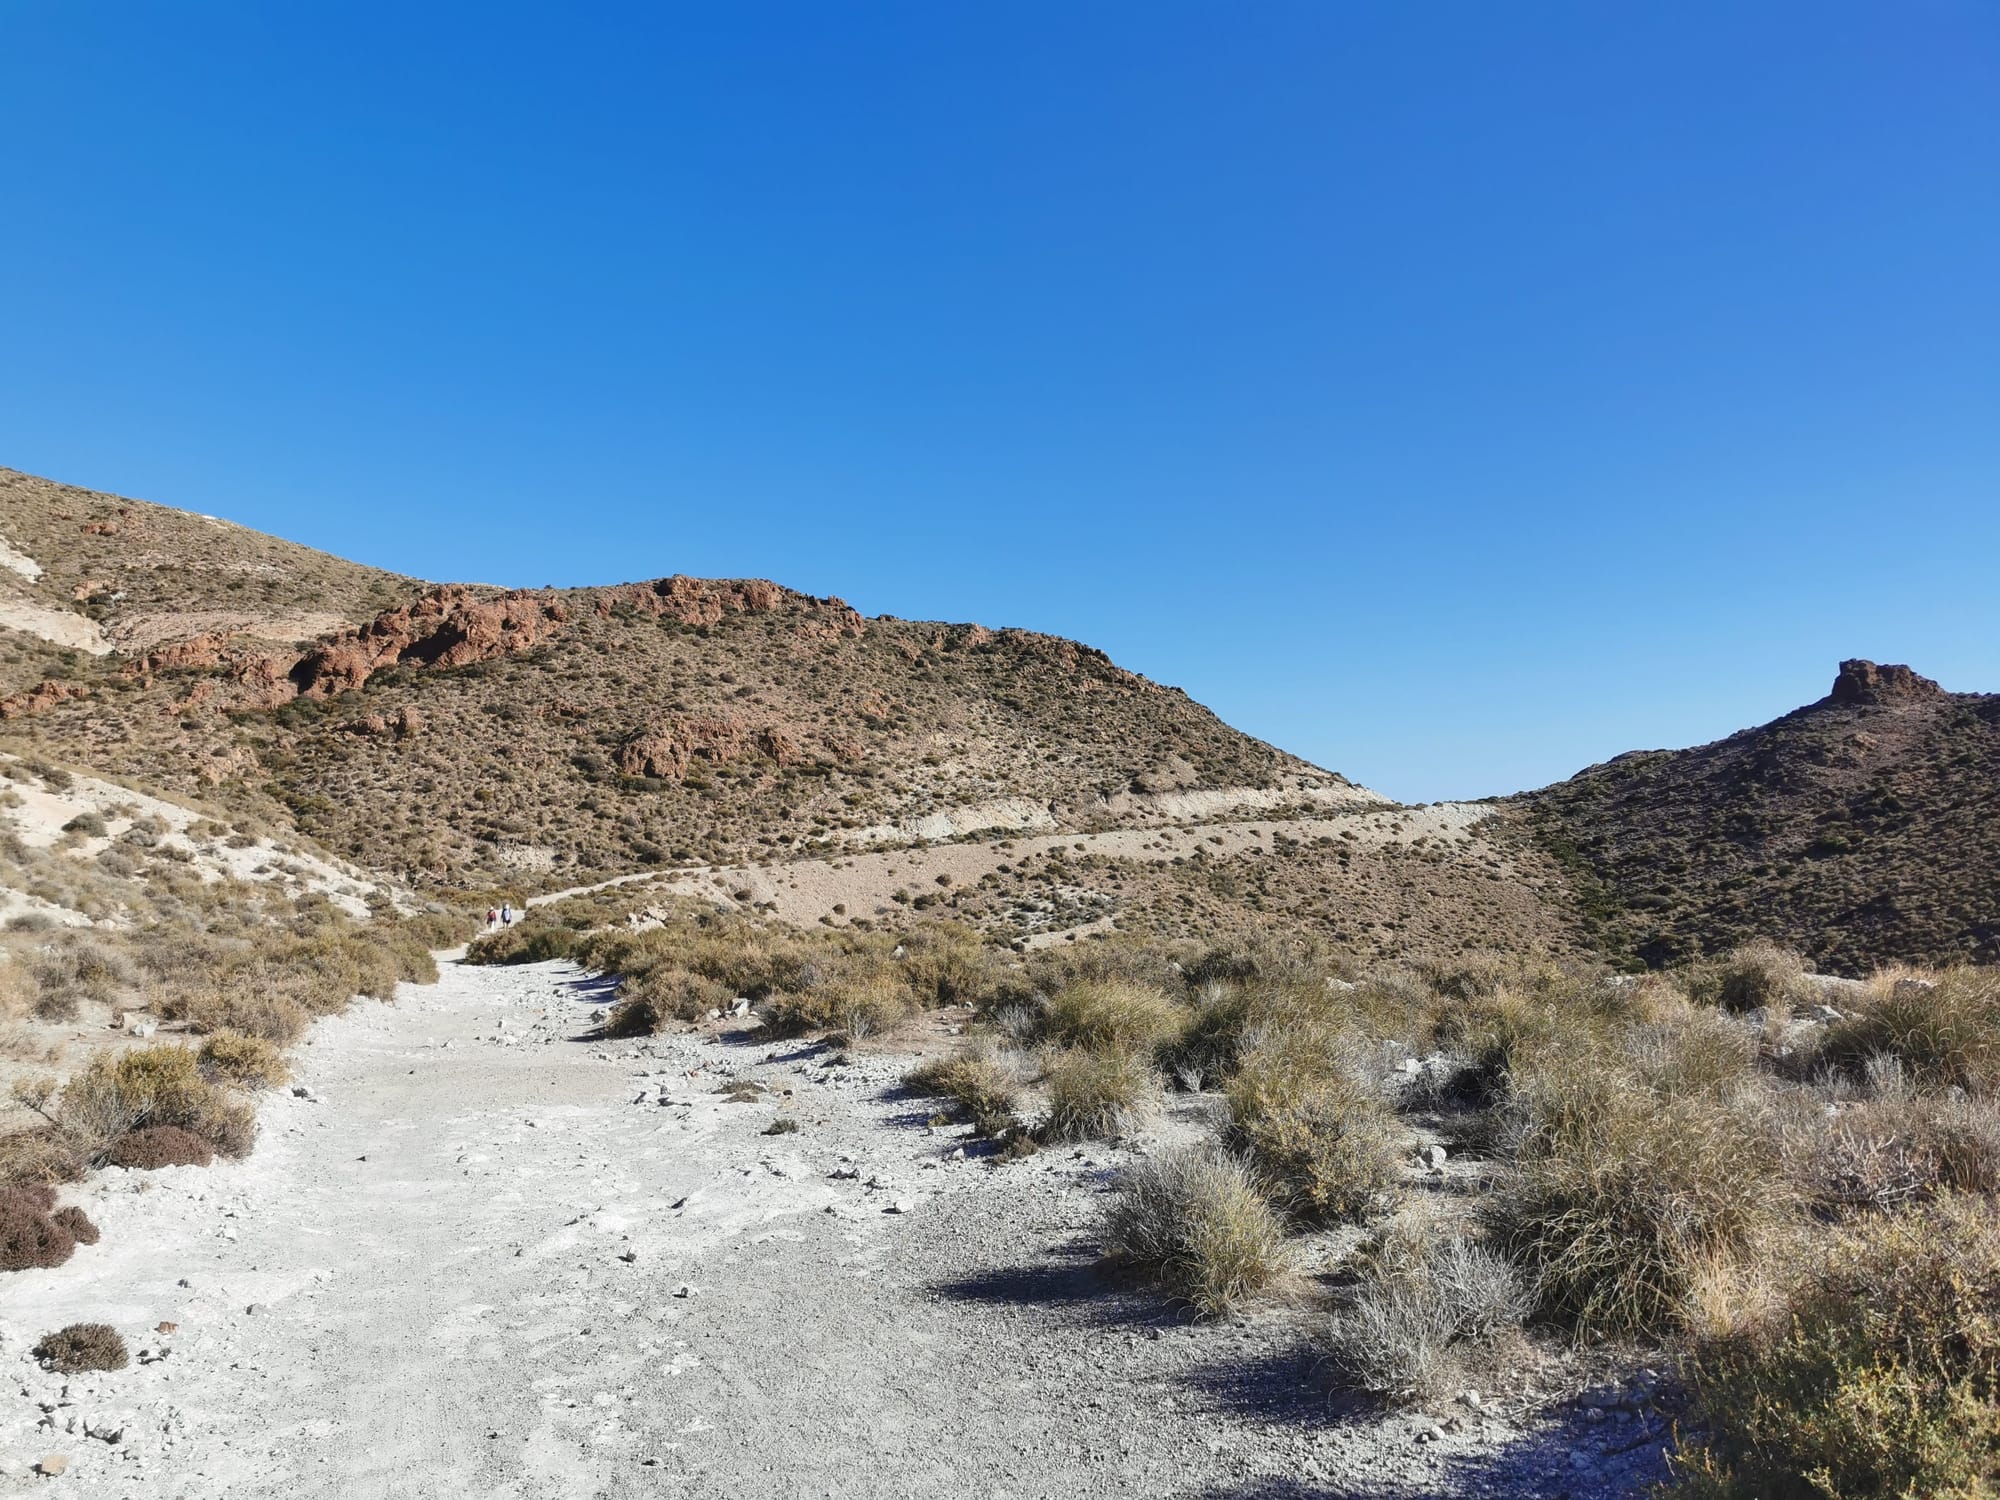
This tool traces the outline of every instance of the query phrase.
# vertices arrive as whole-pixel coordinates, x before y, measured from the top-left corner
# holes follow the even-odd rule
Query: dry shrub
[[[1185,1009],[1158,989],[1120,978],[1074,980],[1048,1000],[1041,1022],[1042,1035],[1059,1046],[1153,1053],[1176,1037],[1188,1019]]]
[[[1324,1337],[1327,1358],[1337,1381],[1347,1387],[1394,1399],[1434,1398],[1483,1374],[1501,1343],[1515,1333],[1533,1307],[1534,1297],[1519,1271],[1501,1255],[1462,1236],[1429,1231],[1387,1235],[1367,1263],[1349,1304],[1331,1318]]]
[[[1296,1217],[1313,1223],[1360,1218],[1381,1205],[1400,1176],[1397,1127],[1380,1088],[1368,1075],[1364,1043],[1349,1034],[1324,1026],[1264,1030],[1246,1049],[1227,1087],[1234,1140],[1245,1150],[1280,1204]]]
[[[1021,1081],[1019,1067],[992,1048],[976,1047],[954,1056],[935,1059],[908,1072],[902,1082],[914,1092],[949,1098],[984,1137],[999,1137],[1019,1125],[1017,1112]]]
[[[42,1183],[26,1183],[0,1188],[0,1271],[55,1267],[67,1261],[75,1248],[75,1236],[71,1229],[54,1217],[54,1189]]]
[[[1286,1279],[1289,1269],[1283,1227],[1240,1162],[1210,1147],[1196,1146],[1166,1152],[1136,1164],[1122,1175],[1104,1218],[1102,1239],[1109,1254],[1151,1270],[1168,1290],[1203,1317],[1220,1316]]]
[[[520,920],[514,926],[478,936],[469,945],[464,962],[476,965],[509,965],[541,962],[572,957],[578,942],[578,933],[556,922],[531,918]]]
[[[1787,1150],[1792,1172],[1806,1194],[1821,1208],[1836,1213],[1892,1209],[1945,1192],[2000,1193],[2000,1107],[1957,1090],[1925,1091],[1910,1087],[1894,1059],[1881,1059],[1869,1070],[1874,1096],[1828,1110],[1809,1095],[1788,1135]]]
[[[275,1088],[289,1078],[289,1068],[278,1047],[265,1038],[221,1030],[206,1037],[197,1055],[203,1074],[218,1082],[247,1091]]]
[[[249,1106],[203,1076],[195,1054],[183,1046],[165,1045],[127,1050],[118,1054],[100,1053],[63,1088],[58,1119],[65,1130],[91,1143],[94,1155],[128,1132],[150,1126],[177,1126],[207,1141],[218,1154],[236,1158],[247,1154],[255,1138],[255,1119]]]
[[[1825,1063],[1856,1077],[1863,1073],[1872,1057],[1894,1055],[1914,1081],[1961,1088],[1982,1096],[2000,1092],[2000,968],[1959,968],[1941,974],[1932,985],[1896,981],[1874,986],[1859,1012],[1827,1027],[1818,1054]]]
[[[71,1019],[80,999],[108,1004],[137,981],[133,966],[123,953],[99,940],[69,935],[38,956],[30,968],[40,993],[37,1010],[50,1005],[65,1007]]]
[[[77,1323],[43,1336],[33,1348],[32,1354],[47,1370],[62,1374],[74,1374],[92,1371],[109,1371],[125,1368],[129,1362],[127,1346],[115,1329],[103,1323]]]
[[[101,1239],[101,1232],[80,1206],[70,1205],[55,1209],[50,1215],[51,1222],[71,1235],[75,1243],[81,1245],[94,1245]]]
[[[630,1037],[654,1034],[673,1022],[694,1022],[731,1003],[732,995],[717,981],[678,967],[662,964],[621,980],[618,991],[619,1001],[608,1019],[604,1032],[611,1037]]]
[[[1147,1060],[1130,1051],[1076,1047],[1057,1052],[1049,1060],[1043,1080],[1047,1097],[1047,1110],[1037,1132],[1047,1140],[1078,1140],[1112,1138],[1129,1133],[1148,1115],[1156,1100],[1158,1082]]]
[[[894,1030],[917,1013],[918,1005],[900,974],[871,955],[851,955],[808,977],[814,981],[807,989],[774,993],[757,1008],[767,1030],[778,1037],[841,1031],[853,1040]]]
[[[925,923],[903,934],[900,944],[905,981],[918,1002],[927,1008],[954,1005],[980,1004],[1000,979],[995,953],[973,929],[958,923]]]
[[[1497,1188],[1488,1210],[1500,1243],[1538,1279],[1540,1312],[1583,1334],[1663,1333],[1682,1325],[1696,1278],[1707,1261],[1750,1253],[1783,1222],[1792,1197],[1781,1172],[1774,1126],[1755,1093],[1660,1092],[1612,1055],[1579,1050],[1548,1054],[1514,1084],[1516,1162]]]
[[[153,1126],[130,1131],[113,1142],[106,1153],[107,1165],[137,1170],[153,1170],[175,1166],[207,1166],[213,1161],[214,1151],[206,1139],[178,1126]]]
[[[14,1184],[49,1184],[81,1180],[88,1173],[88,1158],[67,1135],[52,1126],[39,1125],[0,1134],[0,1186]]]
[[[1804,1279],[1785,1315],[1759,1320],[1709,1342],[1696,1358],[1694,1384],[1709,1431],[1705,1442],[1682,1452],[1675,1494],[1685,1500],[1984,1500],[2000,1479],[2000,1207],[1985,1197],[1947,1197],[1909,1214],[1868,1216],[1833,1240],[1823,1263]]]
[[[279,990],[282,978],[246,969],[225,975],[213,984],[176,985],[157,994],[154,1004],[165,1019],[185,1021],[192,1030],[203,1033],[229,1032],[260,1038],[282,1047],[298,1041],[312,1021],[305,1007]]]
[[[1757,1009],[1786,1011],[1810,997],[1805,981],[1806,966],[1800,953],[1762,940],[1739,946],[1722,957],[1687,966],[1682,979],[1691,999],[1738,1013]]]

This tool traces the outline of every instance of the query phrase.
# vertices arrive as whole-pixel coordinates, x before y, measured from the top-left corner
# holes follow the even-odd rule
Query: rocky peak
[[[1916,673],[1907,665],[1895,664],[1880,665],[1863,659],[1850,659],[1842,662],[1828,701],[1840,705],[1883,705],[1939,699],[1947,696],[1938,683]]]

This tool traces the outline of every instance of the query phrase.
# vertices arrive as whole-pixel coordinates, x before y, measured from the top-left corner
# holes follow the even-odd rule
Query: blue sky
[[[1908,661],[1954,688],[2000,690],[2000,17],[1987,0],[1776,3],[862,3],[594,6],[10,0],[1,8],[0,464],[226,516],[352,557],[429,577],[565,585],[676,573],[767,576],[880,613],[1027,626],[1083,638],[1266,738],[1407,800],[1499,793],[1553,780],[1622,749],[1703,742],[1823,694],[1843,655]]]

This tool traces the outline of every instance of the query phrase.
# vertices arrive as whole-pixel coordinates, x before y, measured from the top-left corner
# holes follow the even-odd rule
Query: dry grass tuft
[[[1192,1147],[1167,1152],[1136,1164],[1122,1175],[1103,1222],[1104,1244],[1109,1254],[1152,1271],[1169,1291],[1203,1317],[1218,1317],[1287,1280],[1291,1272],[1282,1225],[1240,1162],[1209,1147]]]
[[[1398,1400],[1437,1397],[1482,1375],[1499,1345],[1516,1333],[1535,1300],[1520,1272],[1499,1254],[1456,1233],[1392,1234],[1375,1250],[1348,1305],[1334,1315],[1325,1332],[1326,1356],[1338,1382],[1350,1388]]]
[[[1381,1207],[1400,1177],[1400,1131],[1379,1087],[1369,1075],[1363,1042],[1351,1035],[1322,1025],[1266,1030],[1247,1047],[1227,1087],[1234,1139],[1247,1153],[1283,1208],[1306,1222],[1358,1219]]]
[[[1132,1051],[1096,1050],[1079,1047],[1059,1051],[1049,1059],[1043,1081],[1047,1097],[1047,1111],[1037,1131],[1045,1140],[1060,1141],[1114,1138],[1131,1132],[1150,1114],[1157,1101],[1158,1081],[1147,1061]]]
[[[2000,969],[1959,968],[1940,974],[1935,981],[1891,980],[1875,987],[1859,1012],[1829,1027],[1819,1050],[1824,1062],[1853,1076],[1863,1074],[1870,1060],[1881,1055],[1895,1056],[1913,1080],[1943,1086],[1957,1086],[1982,1097],[2000,1093]]]
[[[1188,1011],[1156,987],[1120,978],[1078,979],[1061,988],[1047,1003],[1040,1024],[1045,1038],[1060,1046],[1119,1050],[1151,1055],[1174,1040],[1187,1024]]]
[[[289,1078],[289,1067],[278,1047],[262,1037],[220,1031],[206,1037],[196,1056],[204,1075],[219,1083],[247,1091],[253,1091],[278,1087]]]
[[[911,1091],[949,1098],[982,1135],[989,1138],[1001,1137],[1019,1125],[1018,1108],[1022,1074],[1018,1063],[993,1048],[975,1047],[957,1055],[935,1059],[910,1071],[902,1081]]]

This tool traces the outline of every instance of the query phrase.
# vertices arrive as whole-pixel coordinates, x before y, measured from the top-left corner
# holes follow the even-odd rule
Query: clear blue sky
[[[1084,638],[1261,736],[1408,800],[1497,793],[1552,780],[1622,749],[1703,742],[1820,695],[1845,654],[1908,661],[1954,688],[2000,690],[2000,8],[1987,0],[1611,3],[1065,3],[419,4],[7,0],[0,8],[0,464],[209,512],[405,572],[534,586],[688,573],[767,576],[877,612],[1026,626]]]

